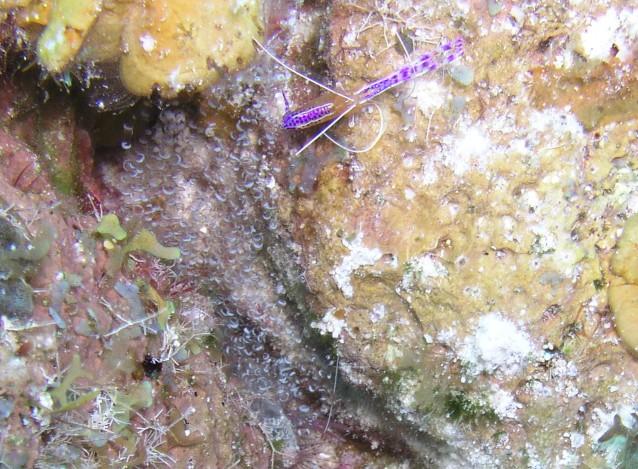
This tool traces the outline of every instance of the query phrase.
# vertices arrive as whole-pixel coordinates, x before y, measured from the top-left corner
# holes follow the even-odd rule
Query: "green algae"
[[[65,412],[76,409],[86,404],[94,399],[100,393],[97,390],[80,395],[72,399],[68,398],[72,394],[71,389],[76,380],[80,378],[93,378],[88,372],[84,370],[78,354],[74,354],[70,366],[59,385],[48,392],[53,401],[53,407],[49,410],[54,413]]]
[[[159,309],[158,314],[158,323],[160,330],[165,330],[169,319],[174,316],[176,311],[175,304],[171,301],[165,301],[164,305]]]
[[[36,124],[37,134],[34,138],[33,145],[38,155],[38,160],[42,165],[50,182],[60,195],[71,197],[81,194],[81,185],[80,181],[81,169],[76,149],[75,128],[75,114],[66,104],[61,96],[56,96],[42,107],[38,112]]]
[[[165,247],[158,241],[155,235],[148,230],[144,229],[137,233],[133,238],[124,248],[124,253],[127,254],[133,251],[143,251],[156,257],[166,260],[177,260],[180,256],[180,252],[179,248],[173,247]]]
[[[168,247],[161,244],[153,233],[146,229],[142,229],[127,242],[123,244],[128,236],[128,232],[122,227],[118,217],[114,214],[108,214],[103,216],[95,231],[99,235],[104,239],[104,246],[110,253],[106,269],[109,276],[114,277],[120,270],[129,253],[137,251],[145,252],[155,257],[165,260],[176,260],[180,258],[181,253],[178,247]]]
[[[201,337],[200,340],[202,346],[209,351],[218,351],[220,342],[219,337],[219,332],[213,329],[211,329],[208,333]]]
[[[150,381],[144,381],[130,385],[126,391],[117,390],[113,391],[105,390],[99,398],[111,404],[99,406],[95,409],[98,413],[95,418],[105,424],[105,428],[99,430],[93,429],[86,429],[86,439],[96,448],[100,448],[106,445],[108,441],[115,441],[127,449],[129,454],[134,454],[139,440],[139,435],[137,431],[131,424],[131,415],[138,410],[148,408],[153,404],[153,389]]]
[[[137,362],[133,355],[132,346],[132,342],[123,334],[115,334],[109,344],[109,345],[104,354],[104,361],[107,370],[108,370],[115,375],[127,376],[131,374],[136,370]]]
[[[157,291],[148,283],[142,280],[138,280],[137,285],[142,298],[145,302],[149,302],[153,304],[157,312],[157,322],[161,331],[165,330],[169,319],[175,315],[176,311],[176,307],[173,301],[163,299]]]
[[[404,409],[409,409],[421,417],[444,417],[453,421],[474,426],[487,423],[498,423],[500,419],[490,404],[486,396],[482,393],[455,387],[448,387],[432,379],[425,378],[417,368],[409,367],[403,369],[391,371],[385,371],[381,380],[383,392],[391,402],[395,402]]]
[[[451,390],[446,395],[444,401],[447,414],[451,419],[458,421],[475,425],[481,422],[488,422],[493,423],[499,420],[498,416],[484,398],[480,397],[474,397],[464,391],[458,390]]]
[[[105,237],[109,236],[118,241],[122,241],[127,237],[127,233],[122,227],[117,216],[111,213],[103,216],[100,222],[96,228],[96,232],[100,234]]]
[[[116,391],[114,398],[114,419],[117,423],[112,430],[118,432],[122,430],[130,424],[131,412],[140,409],[150,407],[153,403],[153,390],[151,382],[146,380],[131,386],[126,392]]]

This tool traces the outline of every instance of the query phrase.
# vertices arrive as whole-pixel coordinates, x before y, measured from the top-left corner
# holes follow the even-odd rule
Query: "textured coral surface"
[[[209,467],[214,468],[635,467],[638,460],[638,301],[638,135],[637,78],[638,9],[628,3],[364,0],[302,2],[290,0],[175,3],[165,2],[89,2],[75,15],[66,15],[74,2],[1,2],[0,151],[0,462],[10,467]],[[296,70],[345,95],[400,68],[408,61],[460,35],[466,43],[462,59],[382,93],[373,103],[357,106],[299,155],[297,151],[322,129],[282,130],[283,114],[316,99],[339,104],[345,101],[251,48],[250,38],[263,35],[266,48]],[[357,152],[382,135],[369,151]],[[55,28],[71,37],[61,41]]]

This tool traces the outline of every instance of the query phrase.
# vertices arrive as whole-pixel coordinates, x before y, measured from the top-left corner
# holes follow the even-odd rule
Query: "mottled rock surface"
[[[346,151],[323,137],[297,156],[295,152],[319,130],[282,130],[279,125],[289,103],[296,107],[328,92],[284,70],[263,53],[239,72],[227,74],[187,102],[139,101],[149,111],[133,125],[128,114],[116,106],[86,119],[87,84],[78,100],[29,83],[28,73],[7,75],[0,96],[0,155],[7,168],[0,179],[0,258],[9,262],[0,271],[2,323],[0,419],[4,420],[3,462],[15,466],[67,464],[190,467],[372,468],[377,467],[635,467],[637,459],[636,232],[638,207],[636,71],[638,8],[618,2],[454,2],[372,1],[299,2],[275,0],[264,4],[265,45],[286,63],[346,94],[403,66],[406,50],[415,57],[458,35],[465,39],[465,56],[458,62],[379,95],[376,107],[361,105],[330,130],[330,138],[354,150],[365,147],[383,125],[382,139],[367,152]],[[109,81],[100,81],[107,95],[117,97]]]
[[[383,139],[370,151],[321,168],[313,195],[294,202],[294,237],[302,247],[302,260],[319,318],[312,326],[336,340],[345,376],[383,396],[393,412],[455,447],[478,466],[538,464],[542,467],[568,464],[600,466],[615,458],[601,449],[600,435],[610,426],[613,415],[631,407],[635,394],[636,362],[617,339],[607,305],[607,285],[617,282],[608,264],[624,220],[635,211],[636,107],[628,102],[635,86],[635,11],[622,5],[602,7],[594,12],[550,2],[543,5],[503,5],[499,13],[490,16],[483,5],[429,6],[400,2],[385,10],[372,2],[337,2],[333,9],[327,58],[334,75],[348,90],[399,67],[403,60],[393,32],[408,30],[424,44],[461,33],[467,41],[464,65],[473,71],[473,83],[464,87],[443,73],[420,78],[413,86],[380,97],[387,127]],[[335,132],[350,144],[361,147],[371,137],[375,114],[362,113]],[[625,413],[625,424],[632,429],[637,422]],[[634,244],[622,255],[636,256]],[[631,329],[633,314],[622,328]]]

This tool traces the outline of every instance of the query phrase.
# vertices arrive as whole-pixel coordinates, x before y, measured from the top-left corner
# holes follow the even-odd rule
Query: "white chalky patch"
[[[535,243],[534,249],[539,253],[545,253],[556,250],[558,244],[553,230],[548,226],[539,224],[530,227],[530,231],[537,237]]]
[[[466,15],[470,10],[470,2],[466,0],[457,0],[455,5],[460,12],[464,15]]]
[[[586,58],[593,60],[604,60],[609,57],[611,46],[615,43],[617,34],[620,27],[620,20],[615,9],[610,9],[604,14],[594,19],[589,26],[581,33],[579,38],[582,47],[582,51]]]
[[[378,303],[373,305],[372,310],[370,316],[371,321],[375,323],[381,320],[385,317],[386,313],[386,307],[383,303]]]
[[[517,402],[511,392],[495,387],[489,397],[490,405],[496,414],[502,419],[506,418],[515,419],[517,410],[523,407],[521,403]]]
[[[555,457],[555,462],[552,467],[562,468],[581,467],[579,455],[575,454],[571,452],[567,449],[563,449],[559,457]]]
[[[416,378],[412,377],[402,377],[398,384],[399,384],[398,394],[398,398],[402,404],[403,408],[413,408],[416,403],[416,397],[415,392],[418,387],[419,382]]]
[[[545,150],[572,146],[585,141],[585,134],[582,126],[570,108],[549,107],[540,111],[533,111],[524,119],[528,122],[524,125],[520,120],[507,114],[474,122],[465,116],[459,120],[455,131],[442,137],[440,149],[423,161],[424,171],[419,180],[424,184],[431,184],[437,181],[436,169],[441,163],[451,170],[456,177],[462,178],[466,173],[479,171],[489,175],[490,167],[506,158],[519,157],[531,157],[531,163],[536,165]]]
[[[232,10],[233,13],[236,14],[238,13],[240,9],[246,6],[254,4],[255,0],[235,0],[234,3]]]
[[[180,80],[181,66],[178,66],[170,72],[168,81],[172,89],[176,91],[180,91],[184,86],[182,82]]]
[[[533,345],[528,335],[522,331],[512,322],[499,313],[493,312],[481,317],[473,334],[465,338],[459,356],[469,366],[471,373],[478,374],[482,372],[492,373],[498,370],[507,375],[512,375],[517,373],[525,366],[533,352]]]
[[[335,339],[339,339],[343,341],[341,337],[342,331],[346,328],[347,324],[345,318],[339,318],[335,316],[336,309],[332,308],[327,311],[319,321],[313,321],[310,326],[318,330],[323,335],[331,335]]]
[[[592,425],[589,426],[587,432],[592,441],[598,441],[614,424],[614,419],[617,414],[620,417],[622,425],[628,428],[633,428],[638,425],[638,421],[634,416],[636,410],[633,406],[627,405],[622,405],[624,406],[614,408],[611,410],[608,409],[594,408],[592,412]]]
[[[439,331],[436,337],[437,342],[446,345],[452,345],[456,338],[457,333],[455,328],[449,328]]]
[[[574,56],[573,52],[569,49],[564,49],[561,53],[557,54],[554,60],[553,64],[555,68],[560,69],[568,69],[572,67],[574,63]]]
[[[447,208],[451,216],[454,218],[459,214],[460,210],[460,209],[459,205],[451,203],[447,205]]]
[[[503,231],[503,236],[509,241],[514,241],[514,230],[516,226],[515,220],[510,216],[503,216],[500,220],[502,225]]]
[[[450,148],[445,153],[445,164],[453,171],[456,176],[461,176],[472,169],[483,169],[491,154],[492,142],[484,130],[477,126],[471,126],[462,128],[459,135],[451,135],[444,139],[444,143]]]
[[[393,366],[396,360],[400,359],[404,356],[403,351],[398,347],[392,344],[389,344],[386,349],[384,356],[385,361],[391,366]]]
[[[346,33],[343,37],[343,41],[344,45],[351,47],[357,45],[358,43],[357,38],[358,40],[358,32],[356,29],[352,29]]]
[[[638,194],[633,193],[635,194],[630,194],[627,201],[627,210],[632,214],[638,213]]]
[[[448,271],[444,265],[431,254],[424,255],[412,258],[408,261],[406,271],[402,279],[402,286],[405,290],[415,286],[425,288],[431,285],[431,279],[439,277],[443,277],[448,275]]]
[[[633,48],[638,35],[638,26],[637,11],[626,8],[620,11],[614,8],[610,8],[603,14],[593,19],[587,28],[578,35],[579,50],[587,59],[597,61],[609,61],[612,57],[612,46],[616,46],[618,51],[616,55],[621,61],[628,61],[631,57]]]
[[[435,80],[426,80],[420,79],[413,82],[413,85],[408,85],[408,87],[414,87],[410,97],[414,99],[418,108],[425,116],[429,116],[434,111],[440,108],[444,105],[449,94],[449,91]]]
[[[572,448],[576,449],[582,447],[585,443],[585,435],[581,433],[577,432],[571,432],[569,435],[570,443]]]
[[[155,48],[156,42],[154,38],[149,34],[147,33],[148,34],[143,34],[139,39],[143,50],[148,53],[152,52]]]
[[[50,53],[54,53],[56,49],[66,42],[66,38],[64,34],[64,30],[60,29],[55,35],[56,36],[44,42],[43,48],[50,52]]]
[[[367,265],[373,265],[382,257],[383,253],[377,248],[368,248],[364,246],[362,240],[363,236],[360,232],[353,241],[349,241],[344,238],[343,243],[350,251],[350,254],[344,257],[340,265],[332,270],[331,273],[338,287],[346,298],[352,298],[353,294],[353,287],[351,283],[351,276],[354,271],[360,267]]]
[[[38,398],[38,402],[41,407],[45,409],[49,410],[53,409],[54,405],[54,403],[50,393],[46,392],[43,392],[39,394]]]
[[[520,204],[528,211],[530,210],[537,211],[539,206],[541,202],[540,198],[537,192],[531,189],[521,191]]]
[[[434,184],[438,179],[438,174],[435,163],[432,158],[426,158],[423,164],[423,170],[420,176],[420,180],[423,184],[428,185]]]
[[[559,136],[566,135],[575,139],[584,137],[584,132],[582,126],[574,114],[568,109],[553,108],[549,107],[540,111],[532,111],[530,118],[530,129],[540,134],[546,135]]]
[[[528,460],[527,465],[527,469],[545,469],[546,466],[541,462],[538,452],[534,446],[529,443],[526,443],[525,448]]]

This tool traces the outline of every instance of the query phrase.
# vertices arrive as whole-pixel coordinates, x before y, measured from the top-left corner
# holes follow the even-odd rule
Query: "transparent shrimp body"
[[[299,109],[286,112],[282,119],[282,127],[288,129],[303,129],[329,121],[335,118],[352,103],[338,95],[334,95],[324,94],[309,102]]]

